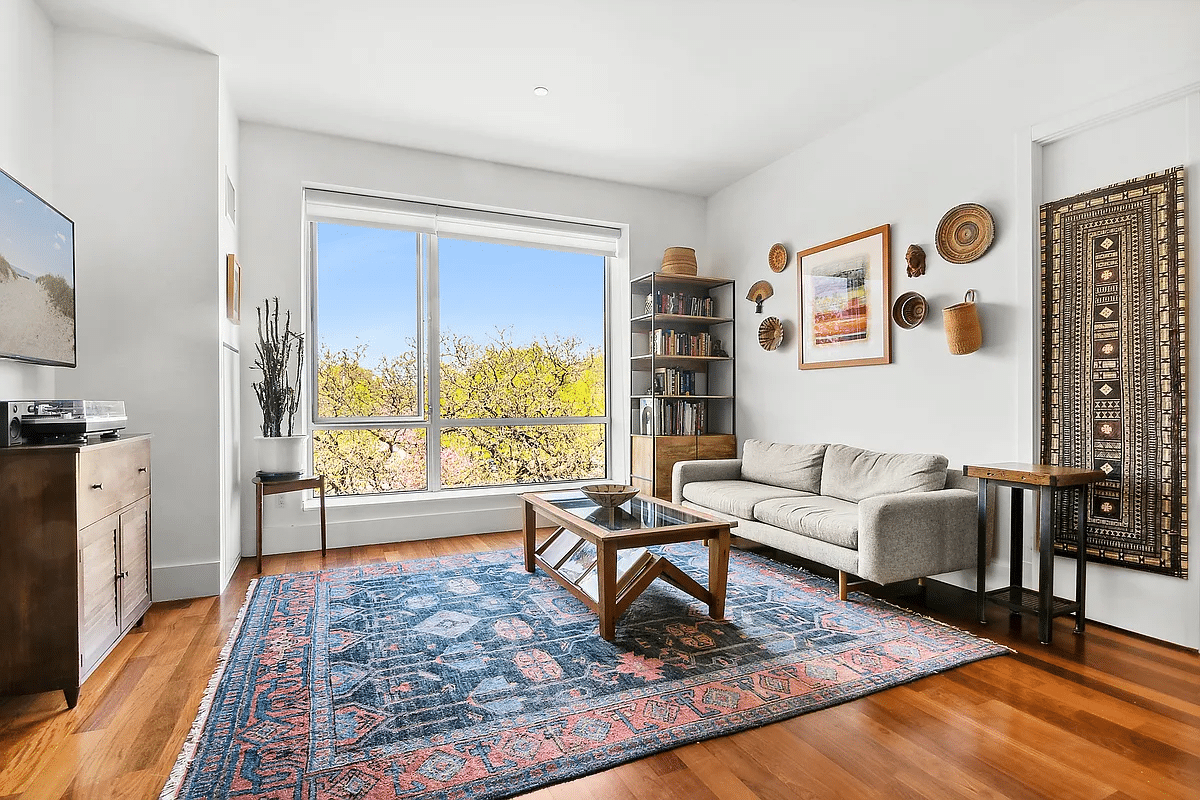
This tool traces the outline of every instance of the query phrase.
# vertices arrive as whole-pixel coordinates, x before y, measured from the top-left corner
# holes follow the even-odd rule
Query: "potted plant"
[[[279,301],[277,297],[265,301],[265,308],[257,308],[259,340],[256,345],[257,355],[253,368],[262,372],[262,381],[252,384],[262,412],[262,435],[257,437],[259,477],[281,479],[298,477],[304,463],[306,436],[294,434],[295,417],[300,401],[304,335],[290,328],[290,310],[285,312],[281,330]]]

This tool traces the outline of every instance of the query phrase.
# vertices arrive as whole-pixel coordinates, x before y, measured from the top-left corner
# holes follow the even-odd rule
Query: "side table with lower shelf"
[[[1039,622],[1039,642],[1051,644],[1053,618],[1074,613],[1076,621],[1075,632],[1082,633],[1085,625],[1087,485],[1107,479],[1102,471],[1037,464],[1006,462],[1002,463],[964,466],[964,475],[978,479],[978,540],[977,607],[979,622],[986,623],[986,602],[991,601],[1009,609],[1013,613],[1037,614]],[[1054,537],[1052,521],[1052,501],[1055,493],[1078,491],[1076,571],[1076,601],[1053,597]],[[1011,515],[1010,586],[986,591],[988,484],[1011,488]],[[1023,588],[1022,559],[1024,524],[1024,490],[1036,490],[1039,498],[1039,586],[1036,592]]]
[[[319,493],[320,507],[321,549],[322,557],[326,556],[326,521],[325,498],[325,480],[323,475],[275,480],[264,479],[257,476],[253,479],[256,489],[256,573],[262,573],[263,498],[270,495],[307,490],[315,490]]]

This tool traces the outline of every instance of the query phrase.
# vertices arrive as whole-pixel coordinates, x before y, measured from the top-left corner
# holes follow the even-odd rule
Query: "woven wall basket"
[[[669,274],[692,276],[697,275],[697,263],[695,249],[688,247],[668,247],[664,254],[661,267],[661,272]]]
[[[982,333],[976,305],[976,290],[970,289],[965,293],[964,302],[944,308],[944,325],[950,354],[960,355],[972,353],[980,349],[982,342]]]

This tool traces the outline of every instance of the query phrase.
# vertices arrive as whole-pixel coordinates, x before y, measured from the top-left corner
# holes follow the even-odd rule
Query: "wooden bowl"
[[[776,317],[772,316],[764,320],[759,327],[758,336],[760,345],[764,350],[771,351],[775,350],[780,346],[783,341],[784,333],[782,322]]]
[[[602,508],[614,508],[626,502],[638,494],[638,489],[630,485],[616,484],[594,484],[581,487],[583,494]]]
[[[893,321],[900,327],[906,329],[912,329],[921,324],[927,315],[927,301],[922,295],[916,292],[907,292],[899,297],[893,305],[892,314]]]

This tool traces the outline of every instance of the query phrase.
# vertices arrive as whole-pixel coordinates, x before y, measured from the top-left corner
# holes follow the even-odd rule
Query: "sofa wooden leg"
[[[839,600],[844,601],[848,600],[848,588],[849,578],[848,573],[839,570],[838,577],[838,594]]]
[[[918,580],[918,586],[924,588],[927,586],[927,577],[919,577]]]

